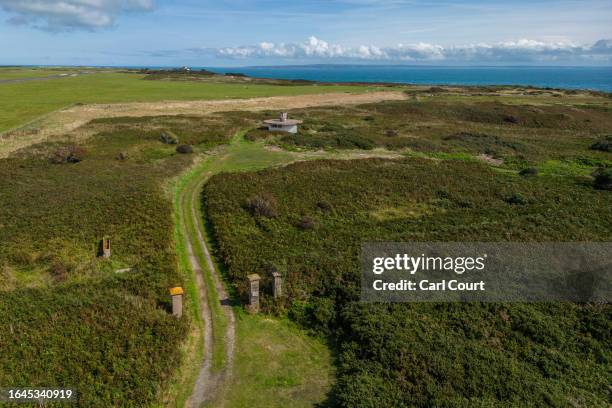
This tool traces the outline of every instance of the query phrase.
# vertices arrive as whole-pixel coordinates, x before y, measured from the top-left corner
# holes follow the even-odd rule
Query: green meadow
[[[0,132],[19,126],[50,112],[77,103],[85,103],[147,102],[175,100],[204,100],[311,94],[331,92],[364,92],[371,88],[365,87],[342,85],[321,86],[317,85],[300,85],[282,86],[262,84],[250,84],[209,81],[198,82],[181,81],[143,80],[144,75],[133,73],[107,72],[102,71],[73,77],[60,78],[51,80],[0,84]]]

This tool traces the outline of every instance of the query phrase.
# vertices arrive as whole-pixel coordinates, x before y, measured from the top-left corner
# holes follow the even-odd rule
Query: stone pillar
[[[278,272],[276,271],[272,273],[274,280],[274,286],[273,288],[274,298],[280,298],[282,295],[282,275]]]
[[[248,308],[250,312],[255,313],[259,313],[259,286],[260,276],[257,274],[248,275],[249,285],[249,303]]]
[[[172,298],[172,315],[178,318],[182,317],[183,300],[183,296],[184,292],[182,287],[175,287],[170,289],[170,294]]]
[[[106,237],[102,239],[102,256],[105,258],[110,258],[111,252],[110,243],[110,239]]]

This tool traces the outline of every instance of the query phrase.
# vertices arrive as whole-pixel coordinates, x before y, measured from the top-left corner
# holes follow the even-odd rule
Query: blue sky
[[[612,1],[590,0],[523,0],[505,1],[345,0],[280,1],[276,0],[17,0],[0,0],[0,64],[94,65],[229,66],[328,63],[466,65],[511,65],[612,65]]]

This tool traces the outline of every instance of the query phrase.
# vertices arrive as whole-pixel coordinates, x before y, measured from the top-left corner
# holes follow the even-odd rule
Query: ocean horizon
[[[612,92],[612,67],[559,67],[537,66],[442,66],[370,65],[293,65],[287,66],[212,67],[194,67],[194,69],[204,68],[219,73],[236,72],[255,77],[276,79],[307,80],[322,82],[356,82],[412,84],[427,85],[509,85],[573,89],[585,89]]]
[[[527,86],[543,88],[580,89],[608,92],[612,92],[612,66],[447,66],[399,65],[362,65],[340,64],[310,64],[304,65],[249,66],[224,67],[190,66],[193,70],[204,69],[220,74],[231,73],[240,73],[253,77],[272,79],[305,80],[320,82],[347,83],[355,82],[370,83],[385,83],[429,85],[484,86]],[[180,66],[124,65],[79,66],[61,65],[65,67],[94,68],[155,69],[176,69]],[[57,67],[42,65],[20,65],[26,67]],[[2,65],[6,67],[19,65]]]

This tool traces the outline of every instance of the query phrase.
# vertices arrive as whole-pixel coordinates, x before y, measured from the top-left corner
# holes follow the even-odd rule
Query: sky
[[[0,0],[0,65],[203,66],[295,65],[306,64],[512,65],[585,65],[612,66],[612,0],[517,0],[495,1],[471,0],[313,0],[307,1],[243,0]]]

